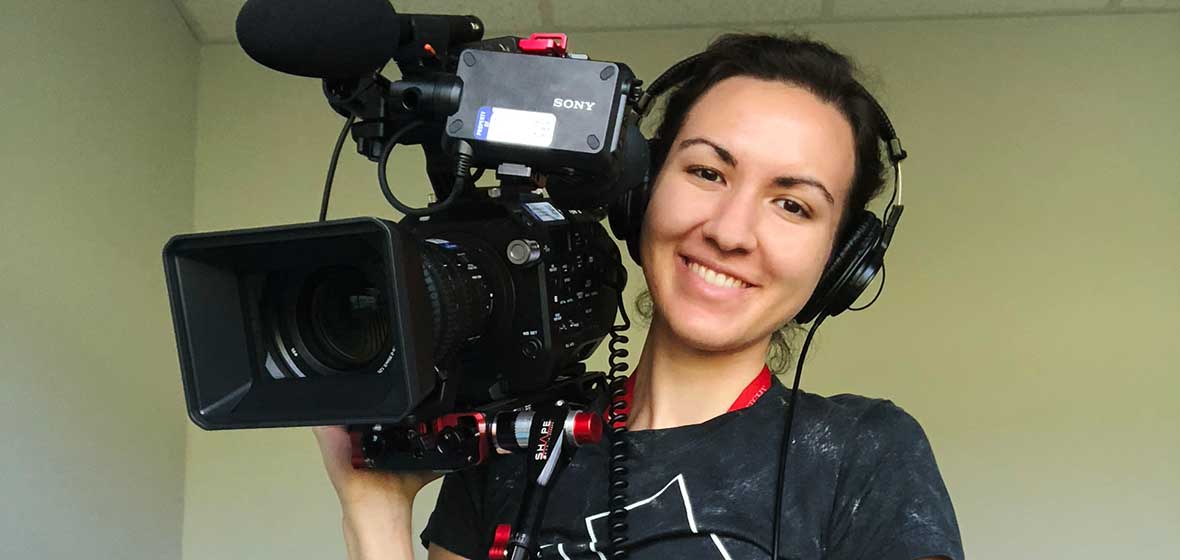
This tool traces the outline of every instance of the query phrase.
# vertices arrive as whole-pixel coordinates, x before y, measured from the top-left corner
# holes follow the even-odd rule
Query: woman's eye
[[[700,178],[710,182],[717,182],[722,179],[721,175],[715,170],[708,168],[699,167],[689,169],[690,173]]]
[[[796,201],[791,199],[777,199],[775,202],[779,207],[792,214],[796,214],[805,217],[809,215],[806,209]]]

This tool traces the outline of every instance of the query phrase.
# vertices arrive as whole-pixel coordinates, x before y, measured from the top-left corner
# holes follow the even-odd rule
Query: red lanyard
[[[752,405],[771,388],[771,372],[766,364],[762,369],[740,394],[726,412],[731,412],[744,409]],[[632,398],[636,376],[631,374],[625,382],[625,393],[620,400],[625,404],[620,411],[625,414],[629,414],[632,402]],[[608,410],[607,416],[608,422],[610,414]]]

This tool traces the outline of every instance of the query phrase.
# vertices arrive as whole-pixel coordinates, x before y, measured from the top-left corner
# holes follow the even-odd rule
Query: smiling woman
[[[642,263],[656,309],[653,328],[661,336],[673,336],[692,348],[734,356],[738,353],[749,353],[748,371],[760,367],[768,349],[769,335],[794,316],[811,296],[831,252],[847,201],[855,166],[852,129],[840,111],[799,86],[740,75],[720,81],[699,99],[684,122],[655,183],[641,238]],[[728,286],[714,279],[717,273],[740,280],[745,286]]]
[[[684,79],[672,90],[652,147],[654,176],[636,239],[627,238],[644,271],[652,302],[650,330],[622,403],[628,410],[626,503],[608,503],[608,470],[614,450],[609,443],[581,448],[554,487],[536,543],[539,558],[655,558],[761,558],[781,548],[783,558],[880,559],[963,558],[955,514],[923,430],[913,418],[889,401],[853,396],[794,395],[774,378],[766,364],[775,335],[804,311],[844,241],[862,229],[855,219],[881,188],[880,117],[876,104],[856,80],[851,62],[825,45],[799,37],[732,35],[720,38],[690,65]],[[514,520],[522,502],[521,458],[507,455],[476,469],[447,475],[424,538],[432,558],[483,558],[496,524]],[[368,545],[391,533],[405,539],[407,507],[421,483],[407,476],[365,482],[342,468],[332,476],[345,504],[346,529],[353,558],[379,557]],[[797,417],[787,464],[778,461],[788,409]],[[329,444],[339,434],[320,433],[329,470],[344,457]],[[625,511],[625,542],[612,549],[609,539],[619,511]]]

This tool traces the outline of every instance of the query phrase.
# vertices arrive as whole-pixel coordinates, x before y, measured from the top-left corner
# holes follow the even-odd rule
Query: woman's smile
[[[681,284],[684,288],[688,297],[697,297],[710,300],[717,300],[729,302],[735,302],[748,296],[748,292],[756,286],[739,278],[717,270],[687,257],[681,256],[679,260],[678,272],[681,279]]]

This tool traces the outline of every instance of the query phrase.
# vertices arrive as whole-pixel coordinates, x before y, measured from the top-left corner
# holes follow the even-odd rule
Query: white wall
[[[172,4],[160,1],[115,0],[100,2],[4,2],[0,9],[0,503],[0,559],[106,558],[156,560],[181,556],[185,421],[160,256],[162,245],[170,234],[192,228],[197,45]]]
[[[831,321],[819,338],[803,385],[819,393],[850,392],[893,398],[926,426],[959,514],[966,548],[972,558],[1099,558],[1179,555],[1180,454],[1176,332],[1180,332],[1178,272],[1180,145],[1180,16],[1171,14],[858,23],[809,26],[807,30],[862,60],[912,156],[906,167],[906,214],[890,254],[887,293],[871,311]],[[313,220],[323,174],[340,121],[323,103],[317,82],[279,75],[251,63],[233,45],[202,48],[199,87],[195,226],[201,230]],[[306,429],[207,434],[189,426],[183,557],[194,560],[226,558],[319,558],[343,556],[337,507]],[[700,49],[717,30],[686,30],[575,34],[573,48],[601,59],[625,61],[649,80],[675,59]],[[357,155],[344,156],[331,215],[391,215],[376,187],[373,165]],[[411,157],[393,163],[402,192],[425,192],[419,159]],[[418,510],[420,523],[433,496],[423,495]]]

